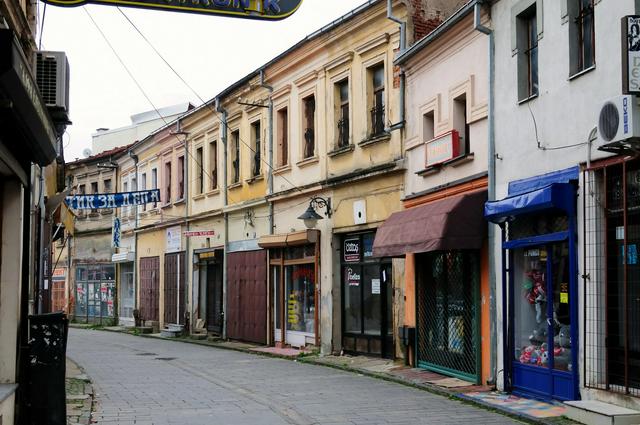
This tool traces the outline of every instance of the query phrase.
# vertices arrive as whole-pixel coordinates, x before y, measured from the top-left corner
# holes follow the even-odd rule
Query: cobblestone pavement
[[[405,386],[330,368],[220,349],[101,331],[70,329],[67,355],[82,366],[93,382],[97,408],[94,418],[101,425],[137,425],[288,424],[364,424],[513,424],[514,420],[473,406]]]

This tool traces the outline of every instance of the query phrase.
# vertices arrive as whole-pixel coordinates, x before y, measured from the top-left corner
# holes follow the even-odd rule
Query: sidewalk
[[[92,423],[91,417],[93,405],[93,388],[89,379],[79,367],[76,363],[67,358],[66,365],[66,384],[67,416],[67,424],[80,424],[87,425]]]
[[[391,360],[364,356],[340,355],[320,355],[316,352],[288,348],[266,347],[261,345],[232,341],[225,341],[218,338],[212,338],[205,340],[196,340],[189,337],[166,338],[158,334],[140,334],[139,336],[169,340],[280,358],[334,368],[390,381],[410,386],[493,410],[499,411],[507,415],[530,423],[550,425],[569,425],[578,423],[563,417],[566,408],[561,404],[543,402],[494,391],[488,386],[478,385],[459,379],[449,377],[422,369],[412,368]],[[116,326],[101,328],[106,331],[130,333],[123,327]]]

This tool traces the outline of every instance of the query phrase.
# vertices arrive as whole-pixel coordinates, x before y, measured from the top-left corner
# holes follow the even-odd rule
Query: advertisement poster
[[[380,279],[372,279],[371,282],[371,293],[375,295],[381,294],[381,290]]]
[[[626,40],[623,39],[622,54],[624,62],[626,66],[623,66],[623,92],[626,94],[640,94],[640,16],[627,16],[623,18],[623,36]]]

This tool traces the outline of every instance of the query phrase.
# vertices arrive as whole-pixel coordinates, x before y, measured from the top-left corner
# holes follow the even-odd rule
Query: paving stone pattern
[[[464,403],[398,384],[325,367],[221,349],[101,331],[70,329],[67,355],[82,366],[93,382],[96,408],[94,420],[103,425],[139,425],[288,424],[366,425],[387,424],[513,424],[515,420]]]

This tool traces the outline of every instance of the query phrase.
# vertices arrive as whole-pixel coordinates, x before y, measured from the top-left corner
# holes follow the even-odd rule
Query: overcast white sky
[[[121,8],[202,99],[209,100],[227,86],[248,74],[307,35],[362,4],[366,0],[303,0],[301,7],[294,15],[282,21],[268,22],[170,12]],[[72,123],[65,135],[65,157],[68,161],[81,157],[83,149],[91,146],[91,135],[99,127],[114,128],[130,125],[130,115],[153,109],[114,55],[82,7],[64,8],[47,5],[43,21],[44,3],[39,3],[41,22],[45,21],[42,33],[42,50],[66,51],[70,65],[70,111]],[[198,106],[201,102],[165,65],[114,6],[90,5],[86,7],[157,108],[188,101]]]

